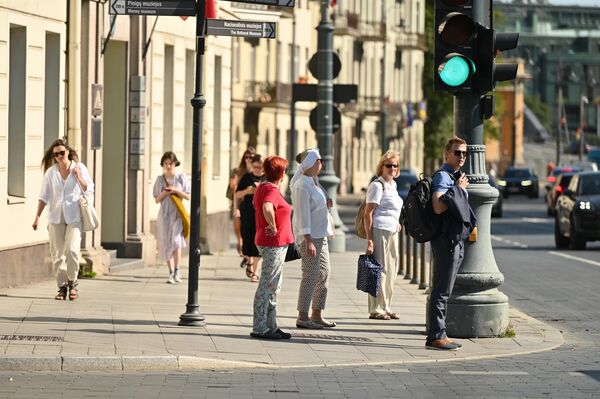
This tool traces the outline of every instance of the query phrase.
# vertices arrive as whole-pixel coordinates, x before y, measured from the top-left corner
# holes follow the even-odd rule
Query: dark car
[[[551,190],[556,183],[558,176],[563,173],[578,172],[582,171],[582,168],[575,166],[567,166],[563,167],[557,167],[553,169],[551,173],[547,177],[547,181],[545,186],[547,193]]]
[[[491,216],[494,217],[502,217],[503,213],[503,188],[499,187],[496,183],[494,179],[491,175],[488,175],[489,179],[489,185],[495,188],[499,191],[499,195],[496,199],[492,207]]]
[[[600,172],[582,172],[574,175],[568,187],[558,199],[556,207],[555,226],[555,243],[557,248],[585,249],[587,241],[591,241],[600,240]]]
[[[502,178],[498,179],[497,184],[503,188],[503,194],[505,198],[508,198],[510,194],[525,194],[529,196],[529,198],[539,198],[539,180],[537,176],[531,168],[519,167],[509,167]]]
[[[407,195],[410,188],[412,184],[416,183],[420,179],[413,172],[403,173],[402,172],[394,179],[397,185],[397,190],[399,194],[403,201],[406,200]]]
[[[547,214],[550,216],[554,215],[556,205],[558,197],[566,190],[572,178],[577,172],[565,172],[558,175],[556,182],[548,192],[546,196],[547,210]]]

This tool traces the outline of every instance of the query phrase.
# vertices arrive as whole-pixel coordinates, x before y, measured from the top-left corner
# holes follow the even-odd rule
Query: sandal
[[[397,314],[393,312],[390,312],[386,314],[392,319],[396,319],[396,320],[400,318]]]
[[[336,327],[337,324],[335,322],[324,319],[317,320],[315,319],[310,319],[315,323],[319,324],[322,326],[326,328],[331,328]]]
[[[389,315],[380,313],[375,313],[377,314],[371,314],[369,315],[369,319],[375,319],[386,320],[390,320],[391,317]]]
[[[59,287],[58,292],[55,296],[55,300],[66,300],[67,292],[67,286],[61,286],[63,287]]]
[[[79,296],[77,287],[76,289],[75,287],[77,286],[77,282],[70,282],[68,286],[69,288],[69,300],[73,301],[74,300],[78,299]]]
[[[252,264],[248,263],[247,263],[245,272],[247,277],[250,278],[251,278],[255,275],[253,271],[252,270]]]
[[[251,277],[251,282],[258,282],[259,280],[259,276],[253,273]]]

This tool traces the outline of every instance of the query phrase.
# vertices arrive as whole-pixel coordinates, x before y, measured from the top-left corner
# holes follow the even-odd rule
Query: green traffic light
[[[440,66],[438,71],[440,78],[446,85],[454,87],[462,85],[470,77],[471,69],[465,57],[459,56],[453,56]],[[471,67],[474,69],[473,61],[467,60],[471,62]]]

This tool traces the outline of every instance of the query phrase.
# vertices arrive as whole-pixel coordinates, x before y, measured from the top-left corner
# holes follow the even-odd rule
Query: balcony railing
[[[378,96],[360,96],[357,105],[357,109],[360,114],[369,115],[377,115],[382,111],[381,106],[381,98]]]
[[[291,85],[287,83],[276,82],[276,83],[267,82],[249,81],[246,87],[246,100],[248,103],[252,103],[256,105],[268,105],[288,103],[288,105],[291,101]]]
[[[411,49],[416,49],[424,51],[428,50],[426,49],[425,34],[412,33],[404,32],[406,33],[401,33],[396,36],[396,46],[400,48]]]
[[[386,25],[384,22],[374,21],[360,21],[359,26],[359,33],[363,41],[385,41],[386,37]]]
[[[358,36],[359,32],[359,15],[349,11],[344,12],[334,13],[332,17],[335,30],[333,34],[343,35],[347,35]]]

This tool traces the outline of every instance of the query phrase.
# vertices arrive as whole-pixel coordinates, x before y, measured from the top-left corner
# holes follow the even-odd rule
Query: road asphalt
[[[358,252],[330,254],[332,267],[328,298],[324,316],[338,324],[336,328],[317,330],[296,329],[296,305],[301,273],[299,261],[286,263],[283,274],[283,285],[277,304],[279,326],[293,335],[292,339],[275,341],[257,340],[250,337],[253,299],[257,285],[246,277],[236,253],[230,251],[222,254],[201,256],[199,291],[200,312],[207,318],[205,327],[182,327],[177,324],[187,301],[187,267],[183,267],[184,281],[176,285],[167,284],[167,269],[165,265],[132,270],[79,281],[80,299],[73,301],[57,301],[53,299],[56,291],[55,282],[50,281],[0,290],[0,370],[56,371],[140,371],[246,369],[269,369],[420,364],[494,358],[548,351],[561,345],[564,339],[558,330],[511,307],[510,322],[516,333],[514,337],[462,339],[463,349],[455,352],[425,350],[425,291],[398,276],[392,305],[400,320],[368,320],[367,295],[355,289]]]

